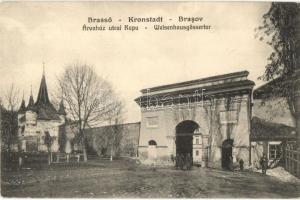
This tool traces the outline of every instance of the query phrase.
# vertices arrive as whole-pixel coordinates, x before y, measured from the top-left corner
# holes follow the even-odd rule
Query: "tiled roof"
[[[289,139],[287,140],[295,139],[295,128],[282,124],[275,123],[267,121],[257,117],[253,117],[251,121],[251,133],[250,137],[252,141],[269,140],[282,140]]]
[[[38,119],[45,120],[60,120],[60,119],[59,115],[51,103],[51,105],[47,105],[41,104],[37,106],[36,107],[37,112],[38,116]]]

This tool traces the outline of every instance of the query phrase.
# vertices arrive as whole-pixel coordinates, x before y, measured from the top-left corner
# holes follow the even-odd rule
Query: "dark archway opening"
[[[157,145],[156,141],[152,140],[151,139],[148,143],[148,145],[153,145],[151,146],[156,145]]]
[[[176,154],[179,155],[181,154],[186,155],[189,153],[191,157],[193,154],[193,135],[195,130],[199,128],[199,125],[195,122],[190,120],[186,120],[179,123],[176,127]]]
[[[233,140],[229,139],[227,139],[223,141],[222,146],[222,168],[225,169],[230,169],[230,164],[232,161],[231,162],[232,156],[232,150],[233,144]]]

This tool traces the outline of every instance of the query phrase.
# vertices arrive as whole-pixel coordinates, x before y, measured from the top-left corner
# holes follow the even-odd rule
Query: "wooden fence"
[[[299,178],[300,178],[300,152],[299,150],[295,150],[292,146],[287,145],[287,147],[285,149],[285,170]]]

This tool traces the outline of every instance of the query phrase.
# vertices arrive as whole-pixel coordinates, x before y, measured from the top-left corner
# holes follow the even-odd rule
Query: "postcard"
[[[44,2],[40,1],[8,2],[0,2],[0,112],[1,148],[1,197],[38,198],[300,198],[300,4],[296,2],[157,2],[76,1]]]

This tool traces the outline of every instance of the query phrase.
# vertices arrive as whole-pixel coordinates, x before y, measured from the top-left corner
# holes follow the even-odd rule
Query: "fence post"
[[[297,176],[297,171],[296,166],[297,168],[297,161],[296,163],[297,158],[297,154],[294,150],[293,155],[293,161],[294,165],[293,172],[294,170],[294,175]]]
[[[284,153],[285,161],[284,169],[288,171],[287,161],[288,161],[287,157],[288,151],[286,146]]]
[[[289,149],[289,155],[288,160],[289,158],[289,165],[288,163],[289,169],[290,174],[291,172],[291,153]]]
[[[297,175],[298,178],[300,174],[300,169],[299,165],[300,167],[299,161],[300,163],[300,154],[297,150],[297,163],[296,161],[297,171],[296,173]]]
[[[295,170],[294,165],[295,167],[294,163],[295,165],[294,160],[294,152],[292,150],[292,160],[291,158],[292,162],[292,174],[294,175],[295,174]]]

